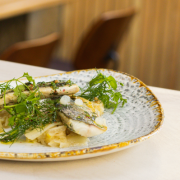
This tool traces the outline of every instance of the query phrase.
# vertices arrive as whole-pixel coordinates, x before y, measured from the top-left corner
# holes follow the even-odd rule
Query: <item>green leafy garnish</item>
[[[12,142],[12,143],[20,138],[27,130],[31,130],[39,128],[39,129],[43,129],[45,125],[55,122],[56,116],[57,116],[56,112],[57,110],[55,106],[54,105],[54,101],[53,101],[49,99],[45,100],[42,102],[38,101],[34,101],[34,99],[31,99],[31,101],[29,101],[25,104],[19,104],[13,108],[14,113],[15,115],[9,118],[9,125],[13,128],[10,131],[0,134],[0,141],[5,142]]]
[[[5,90],[6,90],[6,91],[11,89],[11,86],[5,82],[5,83],[0,84],[0,91],[1,89],[0,93],[3,94]]]
[[[35,85],[35,81],[32,77],[31,75],[30,77],[28,73],[24,73],[22,77],[26,77],[28,81],[33,83],[34,87]]]
[[[52,82],[40,82],[36,84],[34,79],[28,73],[24,73],[20,78],[14,78],[0,85],[0,98],[4,100],[4,104],[1,108],[0,111],[7,111],[11,116],[8,121],[9,121],[9,125],[12,129],[10,131],[1,133],[0,136],[0,141],[5,142],[14,142],[19,139],[22,135],[26,133],[27,130],[39,129],[43,129],[47,124],[51,123],[56,122],[57,113],[56,112],[60,109],[56,105],[60,99],[51,100],[53,99],[47,99],[41,100],[42,96],[41,92],[39,91],[39,87],[45,87],[50,86],[55,91],[52,93],[56,93],[56,88],[66,85],[70,86],[74,83],[70,81],[66,81],[56,80]],[[113,108],[113,114],[117,107],[121,102],[122,106],[128,101],[122,97],[121,93],[116,91],[118,85],[116,80],[111,76],[107,77],[98,71],[97,76],[91,80],[88,84],[87,88],[83,89],[80,96],[91,101],[97,98],[103,102],[105,108]],[[14,100],[14,104],[6,104],[6,96],[8,92],[14,93],[14,95],[18,98]],[[25,78],[29,81],[24,83],[23,83],[20,79]],[[11,85],[12,82],[16,84],[15,88],[12,88]],[[90,116],[88,112],[85,112],[85,114],[88,118]],[[76,117],[81,119],[81,116]],[[124,84],[118,83],[122,86]]]
[[[43,129],[45,125],[46,125],[55,121],[56,117],[56,112],[55,101],[53,101],[49,99],[43,100],[43,102],[40,101],[42,95],[41,94],[38,86],[35,86],[35,82],[33,78],[27,73],[25,73],[19,78],[10,80],[2,84],[0,88],[2,93],[1,94],[1,98],[4,98],[4,105],[2,109],[0,111],[6,110],[11,116],[8,121],[9,121],[9,126],[11,126],[12,130],[0,134],[0,141],[5,142],[12,142],[12,143],[17,140],[28,130],[32,130],[38,128]],[[6,98],[6,91],[9,90],[13,92],[16,97],[17,95],[17,100],[16,104],[10,105],[6,105],[5,96]],[[26,83],[23,83],[23,82],[19,80],[24,77],[30,82]],[[16,86],[13,90],[9,84],[13,82],[15,82]],[[28,95],[23,92],[28,91],[29,91]],[[34,87],[32,92],[31,89],[32,85]]]
[[[97,76],[95,77],[88,83],[86,88],[82,90],[81,89],[82,93],[81,92],[80,97],[82,97],[91,101],[93,101],[95,97],[102,101],[106,109],[107,108],[114,108],[112,112],[113,114],[116,109],[118,105],[118,104],[122,103],[122,107],[127,101],[127,100],[123,98],[121,93],[115,91],[117,88],[117,81],[111,76],[107,77],[101,73],[97,71]],[[123,86],[123,84],[121,83],[119,84]]]

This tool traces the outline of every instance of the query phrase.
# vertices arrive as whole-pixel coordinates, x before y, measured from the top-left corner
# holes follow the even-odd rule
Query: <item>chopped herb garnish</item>
[[[90,117],[90,114],[86,111],[84,111],[86,117]]]
[[[55,90],[59,88],[60,87],[67,85],[72,86],[70,85],[75,84],[70,80],[65,81],[61,80],[55,80],[51,82],[43,82],[45,81],[41,82],[38,82],[37,85],[39,87],[52,87],[53,90]]]
[[[54,90],[58,89],[59,87],[58,88],[57,83],[53,82],[51,82],[51,86],[53,89]]]

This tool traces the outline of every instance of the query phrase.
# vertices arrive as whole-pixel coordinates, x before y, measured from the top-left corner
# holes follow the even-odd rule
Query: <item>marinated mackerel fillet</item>
[[[104,118],[100,117],[98,117],[98,114],[103,114],[101,113],[97,113],[97,111],[95,111],[93,112],[91,108],[88,107],[87,100],[85,101],[87,102],[80,105],[76,105],[76,102],[75,102],[71,100],[69,104],[65,105],[61,104],[59,106],[59,111],[58,113],[60,117],[62,122],[67,126],[69,130],[74,132],[82,136],[86,137],[90,137],[98,135],[104,133],[107,129],[106,122]],[[102,106],[102,104],[99,104],[99,106]]]
[[[72,82],[67,81],[55,80],[56,81],[48,82],[41,82],[37,83],[38,88],[39,86],[39,90],[42,94],[41,97],[42,99],[46,98],[59,96],[62,95],[71,95],[76,93],[79,91],[79,87],[75,84],[70,83]],[[12,103],[16,103],[17,101],[17,97],[18,96],[14,95],[13,89],[7,91],[5,97],[6,104]],[[34,88],[32,84],[28,83],[26,83],[26,84],[33,93],[34,89],[36,89],[36,85]],[[0,106],[4,104],[4,94],[1,94],[0,97]],[[29,90],[26,89],[23,93],[27,95],[29,95],[30,94]]]

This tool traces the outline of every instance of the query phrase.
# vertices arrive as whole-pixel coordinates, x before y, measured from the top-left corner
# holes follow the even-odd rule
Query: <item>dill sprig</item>
[[[87,82],[87,87],[84,88],[81,93],[80,96],[93,102],[94,98],[97,98],[103,102],[105,108],[114,108],[112,112],[112,114],[114,113],[118,105],[118,104],[122,103],[122,107],[127,101],[127,100],[123,98],[121,93],[120,92],[116,92],[118,82],[113,78],[115,77],[109,76],[107,77],[98,71],[97,72],[97,76],[92,79],[88,84]],[[122,83],[118,83],[122,86],[124,85]]]
[[[35,82],[33,78],[27,73],[25,73],[19,78],[10,80],[2,84],[1,85],[0,90],[1,88],[1,98],[4,98],[4,106],[0,111],[5,110],[10,114],[11,114],[11,116],[8,120],[9,122],[9,126],[11,126],[12,130],[0,134],[0,141],[5,142],[11,142],[13,143],[21,137],[27,130],[31,130],[39,128],[43,130],[44,126],[55,121],[57,115],[56,112],[55,102],[50,99],[40,100],[41,94],[38,86],[35,86]],[[15,96],[17,96],[17,103],[12,105],[6,105],[5,96],[6,98],[6,92],[9,90],[13,91]],[[31,90],[27,84],[20,81],[19,80],[24,77],[29,81],[29,84],[31,84],[36,88],[31,91]],[[9,85],[14,81],[17,87],[13,88]],[[29,93],[27,96],[23,91],[28,89]]]
[[[0,141],[5,142],[12,142],[12,143],[16,141],[28,130],[39,129],[43,129],[45,125],[55,122],[56,116],[57,116],[56,112],[57,108],[54,105],[54,101],[47,99],[42,101],[44,102],[40,102],[38,98],[31,98],[33,99],[27,101],[26,103],[26,107],[19,105],[12,108],[11,108],[10,112],[14,115],[9,118],[9,125],[11,126],[12,130],[0,134]]]

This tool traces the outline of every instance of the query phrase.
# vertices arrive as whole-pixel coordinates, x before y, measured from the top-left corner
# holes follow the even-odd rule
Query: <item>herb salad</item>
[[[12,116],[8,119],[11,130],[0,133],[0,142],[11,142],[13,143],[19,139],[23,135],[28,131],[35,129],[43,130],[46,125],[57,122],[58,111],[60,111],[58,104],[61,95],[64,94],[70,95],[74,94],[80,90],[70,80],[66,81],[57,80],[50,82],[43,82],[35,83],[35,80],[28,73],[24,73],[20,78],[10,80],[0,85],[1,94],[0,97],[0,102],[1,107],[0,111],[4,111],[8,112]],[[118,82],[111,76],[107,77],[101,73],[97,71],[97,76],[92,79],[87,85],[87,87],[81,90],[80,97],[93,101],[99,100],[103,103],[105,108],[113,108],[113,114],[117,107],[121,102],[122,106],[127,102],[126,99],[123,99],[121,93],[116,91]],[[47,87],[51,89],[51,91],[48,95],[44,94],[44,89],[41,88],[47,88]],[[26,78],[28,82],[24,83],[19,79]],[[13,81],[16,85],[14,88],[10,86]],[[13,98],[11,99],[7,98],[10,93]],[[53,99],[54,96],[58,98]]]

